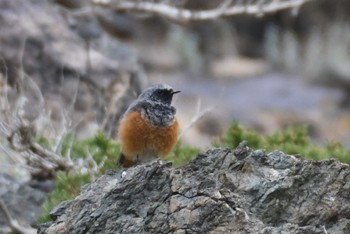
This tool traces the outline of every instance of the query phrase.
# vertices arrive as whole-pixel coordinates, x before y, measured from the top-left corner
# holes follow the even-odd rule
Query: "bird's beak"
[[[181,92],[182,91],[173,91],[172,93],[173,95]]]

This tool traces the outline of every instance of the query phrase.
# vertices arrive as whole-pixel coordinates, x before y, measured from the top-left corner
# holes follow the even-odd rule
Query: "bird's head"
[[[150,101],[163,104],[170,105],[172,101],[173,95],[180,92],[181,91],[174,91],[172,87],[168,85],[164,84],[159,84],[150,87],[145,90],[140,94],[139,99],[142,99],[146,101]]]

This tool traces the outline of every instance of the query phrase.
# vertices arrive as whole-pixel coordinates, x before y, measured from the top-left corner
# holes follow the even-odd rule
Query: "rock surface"
[[[350,167],[335,160],[308,161],[276,151],[268,154],[261,150],[252,150],[243,143],[236,149],[213,149],[199,155],[187,165],[180,168],[172,168],[170,163],[156,161],[127,170],[123,179],[120,173],[110,172],[102,176],[92,183],[82,188],[81,194],[73,200],[64,202],[52,210],[51,215],[54,221],[42,225],[37,233],[231,233],[330,233],[350,233]]]

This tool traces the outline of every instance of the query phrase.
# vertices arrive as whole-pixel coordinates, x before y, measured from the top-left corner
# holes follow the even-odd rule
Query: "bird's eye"
[[[162,94],[162,90],[157,90],[157,94]]]

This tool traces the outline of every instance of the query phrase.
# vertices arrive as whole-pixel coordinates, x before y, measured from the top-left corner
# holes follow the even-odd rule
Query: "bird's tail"
[[[135,165],[135,162],[131,160],[130,160],[126,157],[124,153],[121,152],[118,160],[118,165],[122,167],[127,168],[131,167]]]

